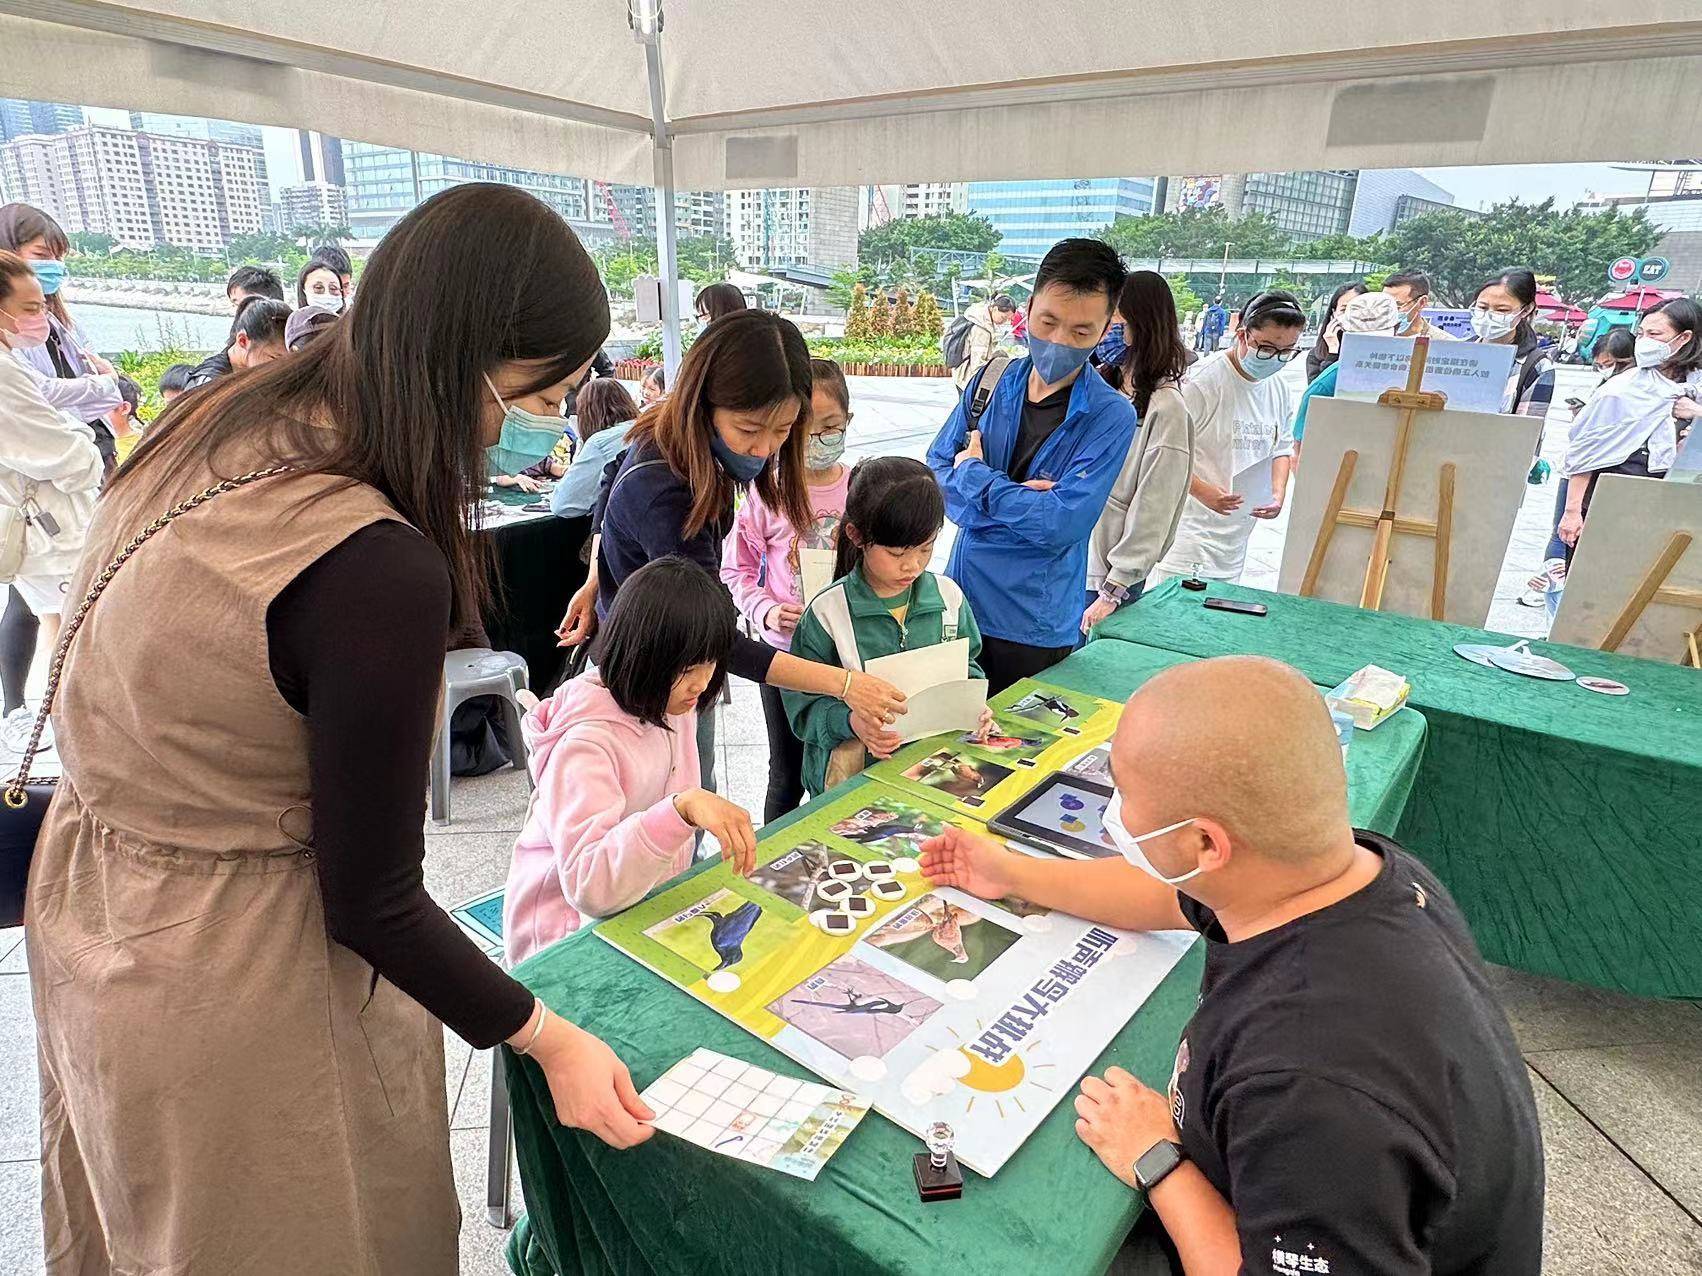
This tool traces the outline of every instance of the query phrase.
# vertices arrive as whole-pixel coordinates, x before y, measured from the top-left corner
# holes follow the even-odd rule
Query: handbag
[[[18,506],[0,503],[0,583],[9,583],[15,579],[21,569],[27,550],[26,538],[29,521],[26,507],[33,498],[35,483],[25,484],[23,499]]]
[[[78,608],[63,625],[49,671],[45,694],[16,775],[8,782],[0,799],[0,927],[15,927],[23,923],[26,884],[34,849],[57,783],[57,777],[33,778],[29,774],[48,721],[69,647],[94,603],[124,564],[148,540],[178,518],[200,507],[215,497],[266,478],[290,472],[291,466],[277,466],[224,480],[180,502],[140,530],[94,580]]]

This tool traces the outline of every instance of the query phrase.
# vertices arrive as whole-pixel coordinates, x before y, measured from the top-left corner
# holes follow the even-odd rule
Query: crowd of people
[[[34,854],[26,930],[40,1041],[46,1239],[55,1270],[217,1271],[230,1254],[289,1253],[296,1270],[454,1271],[457,1215],[442,1094],[442,1022],[478,1049],[505,1043],[539,1064],[561,1121],[624,1149],[650,1137],[650,1114],[616,1052],[542,1003],[466,939],[423,889],[423,789],[449,635],[478,617],[490,594],[473,511],[491,484],[542,493],[557,516],[591,518],[590,570],[560,629],[589,659],[524,718],[534,792],[507,876],[503,931],[510,963],[635,902],[707,850],[750,872],[759,826],[898,749],[905,696],[865,668],[876,657],[960,639],[993,693],[1048,668],[1169,574],[1238,577],[1254,523],[1281,514],[1312,399],[1332,394],[1343,333],[1428,333],[1429,280],[1417,270],[1337,291],[1315,343],[1298,297],[1260,291],[1191,349],[1167,283],[1096,240],[1065,239],[1044,257],[1025,306],[1002,294],[971,310],[957,401],[925,456],[848,459],[856,402],[837,365],[811,356],[798,328],[722,283],[697,296],[698,334],[674,376],[647,375],[637,398],[604,370],[609,300],[592,260],[559,216],[517,189],[469,183],[421,203],[372,252],[356,293],[346,257],[322,252],[299,273],[293,309],[276,273],[244,266],[229,278],[234,322],[224,349],[161,380],[165,411],[137,436],[137,390],[82,344],[59,296],[69,243],[44,213],[12,204],[0,212],[0,498],[22,512],[22,553],[0,637],[9,731],[21,721],[30,649],[138,531],[187,495],[217,489],[115,574],[70,653],[54,714],[65,775]],[[1303,1237],[1339,1271],[1537,1272],[1543,1171],[1530,1083],[1462,919],[1440,883],[1392,842],[1352,830],[1335,731],[1316,688],[1282,665],[1229,658],[1155,677],[1129,704],[1112,753],[1114,861],[1044,864],[954,830],[924,848],[928,877],[989,898],[1015,895],[1122,927],[1199,930],[1209,946],[1202,997],[1163,1097],[1118,1070],[1083,1083],[1078,1131],[1114,1175],[1144,1189],[1187,1272],[1252,1266],[1273,1233]],[[1650,312],[1574,425],[1555,535],[1575,545],[1598,474],[1664,470],[1702,365],[1696,306],[1683,300]],[[1515,346],[1505,408],[1543,415],[1555,380],[1532,330],[1535,279],[1508,269],[1476,292],[1473,339]],[[759,683],[771,749],[761,821],[716,790],[716,698],[730,673]],[[929,569],[948,520],[957,531],[944,572]],[[1257,465],[1269,492],[1233,489]],[[170,785],[135,782],[141,757]],[[999,345],[1020,314],[1021,355]],[[1305,393],[1280,373],[1303,356]]]

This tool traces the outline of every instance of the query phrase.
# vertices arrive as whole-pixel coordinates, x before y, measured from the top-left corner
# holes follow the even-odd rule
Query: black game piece
[[[937,1122],[930,1126],[926,1140],[928,1151],[914,1154],[913,1169],[920,1199],[924,1202],[958,1199],[962,1195],[963,1179],[961,1170],[951,1149],[954,1135],[950,1126],[942,1122]]]

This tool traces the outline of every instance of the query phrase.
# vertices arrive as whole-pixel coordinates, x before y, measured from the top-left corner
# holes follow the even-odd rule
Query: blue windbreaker
[[[1030,466],[1031,476],[1056,475],[1057,486],[1044,492],[1022,487],[1006,473],[1018,435],[1032,360],[1023,357],[1008,366],[979,423],[985,460],[952,464],[967,434],[968,405],[980,381],[972,379],[926,457],[944,492],[947,515],[960,530],[946,569],[967,596],[983,635],[1035,646],[1066,647],[1077,641],[1085,597],[1088,542],[1129,449],[1137,422],[1134,407],[1091,367],[1084,368],[1072,386],[1066,418],[1042,446]]]

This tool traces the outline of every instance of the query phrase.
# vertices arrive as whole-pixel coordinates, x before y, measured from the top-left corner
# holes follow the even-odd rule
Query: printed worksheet
[[[676,1064],[642,1093],[643,1100],[656,1112],[655,1128],[715,1152],[813,1181],[869,1109],[870,1101],[856,1094],[782,1076],[702,1047]]]

